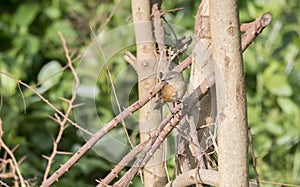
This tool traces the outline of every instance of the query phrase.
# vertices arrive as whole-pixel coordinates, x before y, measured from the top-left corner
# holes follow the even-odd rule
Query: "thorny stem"
[[[139,158],[135,161],[133,165],[130,169],[118,182],[113,185],[115,186],[128,186],[131,181],[136,174],[139,170],[139,169],[144,167],[154,153],[156,151],[167,136],[176,126],[181,119],[187,114],[189,113],[189,109],[196,103],[194,101],[202,98],[208,91],[214,83],[214,72],[208,76],[208,77],[198,88],[194,90],[194,92],[184,99],[182,105],[178,105],[174,108],[173,112],[168,115],[161,123],[158,129],[156,134],[152,137],[149,143],[144,149]],[[187,108],[184,110],[182,110],[182,107]]]
[[[68,161],[64,164],[49,178],[47,180],[42,186],[49,186],[54,183],[57,179],[67,171],[68,171],[70,167],[78,161],[90,148],[92,146],[101,138],[108,132],[116,126],[120,121],[124,119],[129,115],[137,110],[151,100],[151,98],[155,96],[160,90],[163,87],[164,83],[160,82],[149,91],[147,96],[137,101],[127,108],[125,109],[118,115],[108,123],[88,140]],[[181,71],[190,65],[192,61],[192,57],[190,56],[187,58],[180,64],[173,69],[173,71]],[[243,42],[244,39],[242,38],[242,50],[246,49],[247,46],[245,42]],[[48,103],[51,107],[51,103],[47,102],[47,105]],[[256,35],[253,39],[257,36],[258,35]],[[260,28],[256,28],[254,29],[258,29]],[[59,114],[62,115],[63,117],[63,114]],[[38,91],[37,94],[39,94]]]
[[[21,187],[25,187],[26,186],[25,183],[24,179],[22,175],[19,166],[18,168],[18,163],[13,153],[6,145],[3,141],[2,138],[3,133],[2,126],[2,121],[0,118],[0,146],[3,147],[4,150],[8,153],[11,158],[16,171],[19,179],[20,181]],[[14,173],[14,178],[16,178],[15,175]]]
[[[57,147],[62,137],[64,131],[66,127],[66,124],[69,118],[70,113],[72,110],[74,101],[76,100],[76,93],[78,86],[79,88],[80,82],[79,77],[78,77],[75,69],[73,66],[72,60],[70,56],[69,51],[67,47],[66,41],[61,32],[58,32],[59,35],[62,42],[63,50],[64,48],[66,58],[68,63],[68,67],[69,67],[71,71],[75,81],[75,85],[73,90],[72,92],[72,96],[70,100],[67,100],[68,104],[68,107],[65,113],[63,120],[61,121],[58,115],[56,115],[56,121],[59,123],[60,127],[59,131],[55,140],[53,143],[53,147],[52,154],[51,153],[50,157],[45,157],[48,161],[46,169],[44,175],[43,182],[46,181],[46,180],[51,168],[51,166],[55,157],[58,153]]]

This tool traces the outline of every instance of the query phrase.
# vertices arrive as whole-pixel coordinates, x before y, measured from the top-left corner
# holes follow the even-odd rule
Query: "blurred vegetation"
[[[256,0],[252,1],[240,1],[240,15],[241,23],[251,21],[266,12],[271,12],[273,16],[273,21],[244,53],[248,103],[248,116],[254,139],[254,147],[257,158],[257,167],[260,179],[300,185],[300,94],[300,60],[299,56],[300,42],[300,6],[297,0]],[[70,98],[73,85],[73,78],[69,70],[62,71],[67,61],[57,31],[61,31],[67,41],[69,49],[72,53],[74,58],[79,54],[83,55],[93,39],[95,34],[106,32],[132,22],[130,5],[129,1],[88,0],[84,1],[72,0],[66,1],[52,0],[28,1],[5,0],[0,2],[0,65],[1,71],[6,72],[32,86],[59,109],[65,111],[66,103],[62,102],[61,97]],[[41,156],[51,154],[53,138],[57,134],[59,127],[49,116],[54,116],[54,111],[29,90],[21,87],[26,103],[24,107],[21,94],[16,81],[0,74],[1,94],[1,107],[0,116],[3,122],[4,135],[3,139],[9,147],[20,146],[14,153],[18,160],[25,156],[27,157],[20,166],[22,173],[26,179],[33,179],[40,185],[47,161]],[[95,151],[89,151],[87,155],[57,182],[55,186],[92,186],[96,184],[95,179],[105,176],[115,164],[101,158]],[[179,0],[177,1],[165,1],[162,9],[184,8],[184,10],[166,15],[166,19],[173,24],[181,26],[193,32],[194,19],[199,2]],[[109,121],[114,115],[112,108],[112,91],[107,74],[104,70],[99,76],[97,86],[100,91],[96,101],[96,107],[102,123]],[[65,130],[62,141],[59,145],[59,151],[74,151],[85,142],[75,128],[70,127]],[[127,66],[120,51],[108,65],[114,78]],[[68,159],[68,155],[58,155],[53,163],[52,172]],[[132,102],[137,98],[136,87],[130,93]],[[252,167],[250,166],[250,178],[255,178]],[[12,180],[2,180],[8,184],[12,184]],[[112,20],[106,22],[112,12]],[[1,159],[5,151],[0,149]],[[74,62],[75,67],[79,64],[79,60]],[[127,123],[137,123],[132,119]],[[136,134],[132,133],[133,142]]]

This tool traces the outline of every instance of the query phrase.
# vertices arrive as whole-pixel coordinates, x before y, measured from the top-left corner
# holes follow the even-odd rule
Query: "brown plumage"
[[[165,102],[175,102],[182,98],[186,91],[186,84],[181,73],[173,71],[172,71],[167,74],[165,79],[161,81],[165,81],[168,83],[162,88],[161,93],[160,100],[159,100],[154,108],[157,109],[162,107]]]

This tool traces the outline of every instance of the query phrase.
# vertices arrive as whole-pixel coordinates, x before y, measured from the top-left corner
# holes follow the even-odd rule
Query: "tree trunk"
[[[152,36],[152,25],[150,21],[151,9],[151,5],[149,0],[132,0],[132,12],[135,30],[137,49],[136,47],[137,55],[137,61],[135,65],[139,80],[138,84],[139,94],[139,98],[143,98],[147,93],[157,82],[157,63],[155,51],[156,51],[155,44],[154,40]],[[164,186],[167,182],[167,176],[165,166],[165,157],[163,147],[157,150],[143,170],[144,176],[144,186]],[[155,104],[155,100],[151,100],[151,101],[141,108],[139,112],[139,120],[140,136],[141,142],[145,141],[156,129],[160,123],[162,118],[161,111],[159,110],[153,110]]]
[[[244,76],[242,60],[242,55],[239,28],[238,7],[237,0],[211,0],[209,5],[210,11],[210,23],[213,51],[216,86],[217,104],[218,143],[218,154],[219,176],[219,186],[239,186],[248,187],[247,145],[247,125],[246,102]]]

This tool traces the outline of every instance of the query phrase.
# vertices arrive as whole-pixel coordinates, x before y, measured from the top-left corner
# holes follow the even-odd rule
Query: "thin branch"
[[[120,6],[120,5],[123,1],[124,0],[120,0],[114,7],[111,12],[110,14],[106,19],[104,25],[101,26],[100,31],[102,31],[107,25],[111,20],[113,16],[117,10]]]
[[[0,179],[0,184],[4,186],[5,187],[9,187],[9,185],[8,185],[2,181]],[[1,177],[0,176],[0,178],[1,178]]]
[[[47,99],[38,92],[37,90],[25,83],[20,80],[17,79],[11,75],[5,72],[1,71],[0,72],[0,73],[5,75],[10,78],[14,80],[19,84],[23,85],[24,86],[30,90],[40,98],[41,98],[43,102],[44,102],[48,105],[57,113],[61,116],[65,118],[65,115],[59,110]],[[91,136],[93,136],[93,134],[80,126],[76,123],[71,120],[72,119],[67,118],[67,121],[74,126],[85,133]]]
[[[145,97],[137,101],[127,108],[125,109],[102,128],[87,141],[74,155],[53,174],[42,186],[49,186],[52,184],[61,176],[85,154],[93,145],[107,133],[114,128],[117,124],[137,110],[143,106],[153,98],[161,89],[165,84],[164,82],[159,82],[151,89]],[[176,71],[180,72],[182,71],[190,65],[192,61],[192,57],[191,55],[188,57],[181,63],[172,70],[172,71]],[[243,44],[244,43],[242,38],[242,49],[244,50],[247,46]],[[0,72],[9,76],[7,73],[0,71]],[[38,93],[37,91],[38,95],[41,95]],[[45,102],[47,101],[45,98]],[[59,114],[62,115],[63,117],[63,114]]]
[[[117,96],[116,90],[114,85],[112,76],[109,68],[107,64],[108,63],[104,63],[104,65],[106,69],[109,79],[112,89],[114,97],[116,101],[119,113],[121,113],[121,108],[118,97]],[[123,120],[121,121],[123,129],[123,130],[128,141],[132,149],[134,147],[132,141],[131,142],[130,137],[126,127],[125,121]],[[98,44],[98,48],[102,54],[105,52],[103,51],[101,46],[99,45]],[[93,31],[93,35],[96,37],[95,33]]]
[[[27,109],[25,99],[24,95],[20,86],[20,84],[18,84],[18,88],[21,94],[22,100],[23,102],[24,112],[26,115],[26,107]]]
[[[55,120],[60,126],[60,128],[55,140],[53,143],[53,147],[51,155],[47,158],[48,162],[45,170],[43,178],[43,182],[46,181],[51,168],[53,162],[56,155],[60,153],[57,149],[58,145],[62,138],[64,131],[66,128],[68,119],[73,107],[73,103],[75,102],[76,98],[76,91],[80,84],[80,81],[75,69],[73,66],[72,60],[70,56],[69,50],[67,46],[66,41],[64,37],[61,32],[58,32],[58,36],[59,35],[62,42],[62,46],[65,52],[65,56],[67,60],[67,63],[68,67],[71,71],[75,81],[75,85],[72,92],[72,96],[70,100],[64,99],[68,104],[68,107],[64,115],[64,117],[62,121],[61,121],[60,117],[56,114],[55,115]]]
[[[75,100],[76,98],[76,90],[79,86],[80,82],[79,78],[74,67],[73,68],[72,60],[69,54],[69,50],[67,46],[66,41],[61,32],[58,32],[58,36],[59,35],[62,42],[62,45],[65,52],[65,57],[67,58],[68,66],[70,69],[75,80],[75,89],[73,89],[73,92],[71,100]]]
[[[0,117],[0,144],[2,148],[3,146],[3,148],[8,154],[10,156],[13,163],[12,166],[14,166],[15,169],[19,179],[21,186],[24,187],[26,186],[24,179],[21,173],[20,169],[18,165],[18,163],[13,153],[9,148],[4,142],[2,139],[3,132],[2,127],[2,121]]]
[[[196,168],[184,173],[177,176],[174,180],[169,182],[165,187],[182,186],[189,186],[195,184],[195,180],[198,184],[209,184],[213,186],[218,186],[218,172],[216,171],[211,170],[201,169]]]
[[[165,82],[160,82],[154,87],[150,90],[146,96],[140,100],[137,101],[127,108],[125,109],[114,118],[96,133],[75,153],[73,155],[68,161],[64,164],[50,177],[42,184],[42,187],[50,186],[72,166],[100,139],[111,130],[115,127],[124,119],[143,106],[153,98],[160,90],[163,86],[164,86]]]
[[[137,72],[136,61],[136,57],[131,53],[132,52],[126,51],[123,57]]]
[[[156,134],[149,139],[151,139],[148,145],[144,149],[140,156],[135,162],[131,168],[123,176],[119,181],[114,184],[116,186],[128,186],[133,178],[141,168],[143,168],[168,135],[176,126],[181,119],[187,114],[188,114],[190,109],[193,105],[195,101],[201,99],[208,91],[214,83],[214,74],[212,74],[196,89],[195,89],[193,93],[186,97],[181,105],[177,105],[174,109],[173,112],[168,115],[161,123],[158,129]]]
[[[184,10],[184,8],[183,7],[179,7],[179,8],[170,9],[162,11],[162,14],[164,14],[172,12],[172,13],[177,11]]]
[[[48,160],[46,168],[44,173],[43,180],[44,182],[47,178],[49,173],[53,162],[55,157],[56,156],[58,151],[57,152],[58,144],[60,141],[61,140],[64,129],[64,124],[62,123],[57,115],[54,116],[56,116],[56,120],[55,120],[60,126],[60,128],[55,140],[53,142],[53,146],[51,155],[49,157],[47,156],[43,156],[44,158]]]
[[[271,181],[261,180],[260,181],[259,179],[260,183],[268,184],[277,185],[281,187],[285,186],[288,187],[299,187],[299,185],[284,183]],[[250,181],[256,182],[256,179],[250,179]]]
[[[217,134],[217,129],[215,126],[214,130],[214,134],[211,133],[211,131],[209,131],[210,137],[212,141],[212,143],[217,154],[219,153],[218,150],[218,146],[216,141],[217,137],[216,138]]]
[[[63,66],[65,67],[61,67],[59,71],[51,73],[52,74],[48,74],[48,78],[45,79],[40,82],[37,83],[33,86],[31,87],[36,88],[38,87],[50,79],[56,76],[65,71],[68,67],[68,65]],[[76,57],[79,58],[80,58],[80,56]]]
[[[140,152],[141,152],[144,147],[148,144],[149,140],[149,139],[145,141],[136,146],[128,153],[126,155],[115,167],[103,180],[98,180],[99,184],[98,183],[97,187],[104,187],[108,185],[113,179],[117,177],[120,172],[124,169],[131,160],[133,160],[136,155]]]
[[[159,131],[159,129],[156,134],[152,137],[150,137],[150,141],[144,149],[141,154],[139,158],[135,161],[133,165],[122,177],[119,181],[114,184],[114,186],[129,186],[133,178],[138,172],[138,171],[144,167],[151,158],[155,152],[159,147],[165,139],[170,132],[174,129],[180,120],[181,115],[180,113],[181,107],[179,104],[178,107],[174,110],[176,110],[176,113],[170,114],[163,120],[160,126],[160,128],[163,130]],[[172,123],[170,120],[173,119]]]
[[[249,126],[248,129],[248,134],[250,149],[250,153],[252,157],[253,167],[255,175],[257,187],[260,187],[259,178],[258,172],[256,167],[257,163],[256,165],[256,159],[254,151],[253,142],[253,137],[251,132],[251,128]]]
[[[201,147],[196,128],[195,119],[194,121],[194,116],[190,115],[192,116],[186,116],[185,121],[186,119],[186,123],[188,123],[190,128],[190,138],[191,138],[189,143],[190,149],[193,155],[197,160],[198,164],[200,167],[201,168],[205,168],[205,164],[202,156],[204,152]]]

